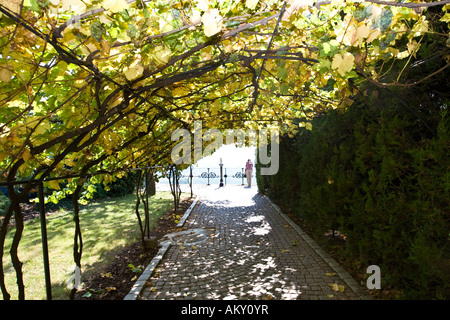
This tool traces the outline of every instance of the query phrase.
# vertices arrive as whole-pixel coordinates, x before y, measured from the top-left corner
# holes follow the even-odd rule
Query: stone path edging
[[[282,210],[265,195],[263,195],[264,198],[289,224],[317,253],[324,260],[329,264],[342,279],[353,291],[361,294],[362,299],[369,300],[371,299],[370,295],[364,292],[358,284],[348,272],[343,268],[327,253],[307,234],[285,214],[282,211]]]
[[[150,263],[141,275],[136,281],[129,293],[125,296],[124,300],[136,300],[139,296],[144,288],[148,279],[149,279],[171,245],[171,241],[165,241],[162,245],[157,254]],[[199,199],[198,195],[191,205],[186,211],[181,219],[177,225],[177,227],[182,227],[197,203]]]

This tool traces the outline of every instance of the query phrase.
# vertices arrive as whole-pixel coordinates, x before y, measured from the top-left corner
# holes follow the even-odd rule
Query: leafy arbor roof
[[[318,111],[349,106],[365,81],[381,87],[414,85],[433,78],[450,66],[448,31],[432,30],[438,20],[440,25],[450,23],[449,0],[423,2],[371,0],[286,0],[198,0],[194,1],[96,0],[0,0],[0,181],[13,182],[20,178],[44,180],[49,177],[75,173],[79,176],[101,170],[108,172],[140,166],[169,164],[172,146],[171,135],[176,128],[191,128],[194,121],[202,120],[203,128],[241,128],[278,127],[282,133],[291,134],[301,125],[309,127],[308,122]],[[6,232],[14,210],[16,229],[10,253],[16,273],[20,300],[25,298],[21,263],[18,257],[18,248],[24,225],[20,205],[36,182],[30,180],[19,194],[9,185],[11,202],[0,230],[0,257],[3,257]],[[413,80],[405,77],[405,70],[424,61],[412,62],[425,36],[432,34],[438,45],[438,52],[431,52],[427,60],[447,61]],[[80,266],[82,247],[78,202],[84,179],[73,179],[61,194],[74,191],[74,261]],[[2,258],[0,259],[0,285],[4,298],[10,298],[5,286]],[[392,66],[398,61],[404,61],[403,70],[392,72]],[[49,187],[59,190],[59,184],[55,180],[47,182]],[[111,181],[113,175],[105,175],[98,180]],[[427,9],[435,6],[432,15],[427,14]]]
[[[432,31],[425,14],[428,7],[439,5],[443,8],[441,21],[449,22],[448,1],[415,3],[407,2],[344,0],[320,1],[307,0],[271,1],[254,0],[190,1],[99,0],[1,0],[0,5],[1,18],[0,49],[0,170],[3,180],[14,180],[19,176],[43,179],[48,176],[102,169],[109,170],[138,166],[170,163],[171,134],[177,127],[191,128],[194,120],[203,120],[203,128],[252,128],[276,126],[284,133],[290,134],[300,126],[310,126],[306,123],[315,113],[331,108],[344,108],[351,104],[361,82],[370,81],[382,86],[403,84],[401,73],[393,83],[384,83],[391,64],[403,58],[406,66],[419,49],[423,35]]]

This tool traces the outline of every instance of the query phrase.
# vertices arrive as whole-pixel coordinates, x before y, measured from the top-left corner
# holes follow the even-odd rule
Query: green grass
[[[140,237],[138,222],[135,213],[135,195],[127,195],[127,196],[96,201],[82,207],[80,211],[80,219],[83,240],[82,269],[82,278],[97,274],[105,267],[114,260],[114,255],[121,251],[124,247],[139,241]],[[47,217],[48,240],[53,299],[68,299],[70,291],[67,287],[67,281],[71,275],[75,265],[73,258],[73,244],[74,230],[73,213],[67,209],[60,209]],[[25,299],[30,300],[40,300],[46,298],[40,225],[39,219],[25,223],[23,236],[19,246],[19,257],[23,264],[23,268],[25,288]],[[14,233],[14,229],[10,229],[7,236],[3,260],[5,271],[6,285],[12,299],[17,299],[17,289],[15,271],[10,261],[9,250]],[[165,213],[173,205],[173,198],[170,192],[160,192],[150,198],[151,218],[151,229],[155,226],[161,214]]]

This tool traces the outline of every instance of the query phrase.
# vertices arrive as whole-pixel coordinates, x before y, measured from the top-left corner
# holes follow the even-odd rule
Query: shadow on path
[[[365,291],[358,286],[349,286],[351,278],[346,272],[336,272],[336,266],[331,266],[329,260],[323,258],[298,231],[265,197],[257,192],[256,186],[251,188],[240,186],[227,186],[220,188],[213,186],[197,186],[195,193],[200,197],[186,220],[181,233],[173,234],[166,238],[165,251],[147,279],[140,295],[140,299],[297,299],[359,299],[366,298]]]

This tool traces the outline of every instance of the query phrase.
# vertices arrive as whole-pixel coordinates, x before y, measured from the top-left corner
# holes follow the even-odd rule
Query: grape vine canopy
[[[403,81],[401,73],[394,81],[384,82],[392,62],[401,60],[408,64],[420,48],[422,39],[428,32],[447,39],[449,34],[435,33],[426,17],[427,10],[439,6],[441,22],[450,23],[449,1],[428,2],[424,1],[337,0],[325,1],[303,0],[198,0],[194,1],[98,0],[0,0],[0,174],[3,181],[14,181],[20,178],[43,180],[52,176],[104,171],[170,163],[171,133],[178,128],[192,129],[194,121],[201,120],[204,128],[228,129],[233,128],[252,129],[277,127],[282,134],[292,135],[301,126],[311,127],[308,121],[317,113],[332,108],[345,108],[351,105],[361,83],[371,82],[381,87],[415,85]],[[53,200],[75,190],[84,180],[72,178],[64,189],[56,182],[45,182],[46,186],[55,190]],[[23,201],[33,184],[24,185],[22,193],[11,192],[17,201]],[[96,182],[109,182],[121,172],[97,177]],[[448,64],[429,72],[429,78],[447,68]],[[11,207],[7,214],[11,215],[15,209]]]

